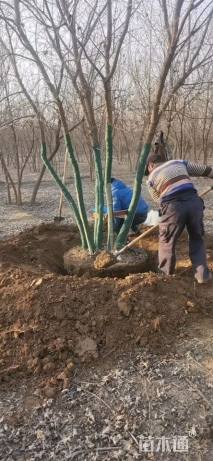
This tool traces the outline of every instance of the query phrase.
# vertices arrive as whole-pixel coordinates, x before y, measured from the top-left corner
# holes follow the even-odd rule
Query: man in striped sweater
[[[213,168],[206,166],[196,164],[183,160],[172,160],[162,162],[162,157],[157,154],[151,154],[148,159],[148,164],[147,166],[149,175],[147,183],[151,195],[154,200],[160,203],[160,213],[161,215],[159,227],[159,271],[169,275],[174,274],[176,261],[175,250],[177,241],[186,226],[189,237],[189,255],[191,260],[195,278],[198,283],[207,283],[211,278],[211,274],[208,268],[207,263],[205,247],[203,238],[204,234],[203,217],[204,202],[198,195],[190,176],[206,177],[213,178]]]

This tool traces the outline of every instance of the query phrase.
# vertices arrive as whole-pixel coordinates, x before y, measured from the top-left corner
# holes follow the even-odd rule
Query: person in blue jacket
[[[111,178],[111,185],[113,204],[113,212],[118,212],[122,210],[128,210],[132,197],[133,193],[133,189],[120,180],[116,178]],[[142,197],[140,197],[132,224],[131,229],[133,233],[138,233],[138,225],[143,223],[146,220],[149,207],[145,201]],[[116,233],[119,233],[125,219],[120,217],[115,217],[113,226]]]

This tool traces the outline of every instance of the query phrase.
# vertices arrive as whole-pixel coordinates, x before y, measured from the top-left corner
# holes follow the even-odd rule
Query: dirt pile
[[[5,267],[9,265],[17,265],[18,267],[29,266],[30,269],[35,268],[37,270],[53,272],[63,274],[64,270],[63,254],[70,248],[80,243],[77,227],[73,225],[73,226],[46,224],[42,224],[33,228],[23,232],[9,239],[0,241],[0,263]]]
[[[59,275],[63,268],[57,261],[56,255],[63,259],[63,254],[68,248],[78,243],[76,231],[72,228],[65,226],[43,226],[21,234],[13,239],[0,242],[0,260],[2,267],[0,274],[0,377],[1,385],[15,385],[18,379],[29,379],[32,386],[39,385],[43,393],[49,397],[53,396],[56,389],[67,387],[76,366],[89,364],[91,360],[103,361],[110,360],[111,356],[136,347],[149,347],[156,350],[172,345],[179,328],[201,309],[211,307],[212,301],[212,289],[194,288],[191,277],[162,278],[152,273],[130,275],[123,279],[113,278],[92,278],[85,274],[81,277]]]

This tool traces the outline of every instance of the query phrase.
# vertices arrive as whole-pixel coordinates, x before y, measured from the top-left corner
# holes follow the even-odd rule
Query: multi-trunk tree
[[[105,195],[108,212],[108,231],[107,242],[108,248],[123,246],[133,219],[140,194],[143,176],[152,141],[160,120],[167,124],[169,134],[174,118],[172,114],[177,108],[175,97],[187,81],[194,85],[212,61],[211,40],[211,29],[213,9],[212,3],[205,0],[181,0],[144,2],[135,0],[117,1],[110,0],[80,1],[57,0],[54,4],[48,0],[12,0],[8,2],[0,2],[0,18],[7,38],[0,40],[13,66],[14,74],[22,92],[30,104],[39,122],[42,144],[42,159],[65,196],[72,210],[81,235],[82,245],[92,253],[103,246],[103,208]],[[123,114],[117,112],[119,106],[116,101],[118,79],[122,81],[119,90],[121,95],[121,88],[137,88],[144,111],[138,113],[134,122],[139,134],[137,143],[138,157],[133,196],[124,224],[114,244],[113,241],[113,219],[111,193],[111,183],[113,152],[113,141],[117,139],[116,129],[124,130],[123,141],[128,147],[128,139]],[[87,215],[84,200],[82,181],[78,160],[70,131],[70,124],[66,108],[66,93],[68,86],[79,101],[86,125],[87,137],[93,155],[95,168],[96,219],[93,232]],[[66,188],[51,162],[51,155],[47,156],[47,146],[45,132],[45,120],[48,116],[47,108],[42,108],[42,94],[48,93],[49,106],[60,120],[65,144],[72,167],[75,181],[76,197]],[[35,100],[23,73],[23,68],[29,62],[43,83],[39,101]],[[132,66],[128,66],[130,49],[138,64],[131,76]],[[105,124],[105,142],[102,142],[101,129],[104,114]],[[145,47],[147,37],[149,44],[147,53]],[[146,89],[143,84],[144,75],[146,79]],[[136,99],[130,95],[133,105]],[[147,55],[149,65],[145,66]]]

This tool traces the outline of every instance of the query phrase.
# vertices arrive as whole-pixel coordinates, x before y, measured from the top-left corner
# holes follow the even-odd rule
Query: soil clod
[[[101,269],[109,267],[114,264],[115,264],[117,260],[116,256],[109,252],[105,250],[98,254],[94,262],[94,265],[95,269]]]

